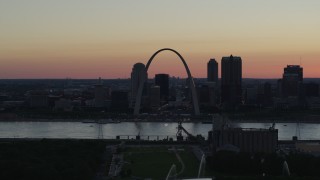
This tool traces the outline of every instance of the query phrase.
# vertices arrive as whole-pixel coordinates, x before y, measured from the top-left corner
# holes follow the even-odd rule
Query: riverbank
[[[153,119],[137,119],[139,118],[131,119],[112,119],[112,120],[105,118],[107,119],[74,119],[68,118],[64,119],[38,118],[12,118],[6,119],[0,118],[0,122],[76,122],[91,123],[112,124],[110,123],[132,122],[162,122],[166,123],[171,122],[176,122],[191,123],[195,123],[212,124],[212,120],[198,119],[193,120],[191,119],[185,120],[187,119]],[[278,118],[280,119],[228,119],[227,122],[238,123],[309,123],[320,124],[320,120],[316,119],[310,119],[294,120],[285,119]]]
[[[48,110],[20,110],[22,111],[4,112],[0,113],[0,122],[8,121],[9,122],[78,122],[93,121],[97,122],[101,121],[103,122],[107,121],[122,122],[177,122],[181,121],[186,122],[195,122],[212,123],[212,114],[202,114],[197,116],[190,114],[175,114],[174,112],[163,114],[150,114],[146,113],[136,116],[131,113],[119,113],[99,111],[80,111],[64,112]],[[292,123],[296,122],[315,123],[320,123],[320,112],[316,110],[285,111],[261,110],[260,111],[244,112],[223,112],[222,116],[230,122],[251,123],[271,123],[275,122],[280,123]]]
[[[183,141],[172,141],[156,140],[158,141],[153,140],[149,140],[121,139],[92,139],[72,138],[0,138],[0,143],[23,142],[35,142],[40,141],[63,142],[61,141],[70,142],[72,141],[77,142],[89,142],[87,143],[94,142],[103,142],[109,145],[119,144],[123,142],[125,142],[127,146],[128,145],[169,145],[167,146],[176,145],[193,145],[198,144],[197,142]],[[285,145],[299,143],[320,143],[320,139],[318,140],[278,140],[278,145]]]

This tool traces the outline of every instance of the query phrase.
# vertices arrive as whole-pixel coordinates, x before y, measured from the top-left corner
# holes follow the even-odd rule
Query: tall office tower
[[[224,57],[222,58],[221,75],[221,100],[224,107],[233,109],[234,108],[241,103],[242,99],[242,61],[241,57],[231,56],[229,57]]]
[[[288,66],[284,68],[284,70],[282,82],[282,96],[284,97],[295,96],[299,96],[300,94],[300,90],[302,90],[303,74],[303,68],[298,65],[286,65]]]
[[[103,86],[101,78],[100,77],[98,83],[94,85],[94,101],[95,107],[104,107],[106,99],[107,99],[107,91]]]
[[[145,80],[145,82],[148,78],[148,77],[145,66],[143,63],[135,63],[132,69],[131,78],[131,106],[134,106],[134,102],[135,102],[138,91],[138,89],[142,81]]]
[[[217,102],[217,100],[216,83],[212,82],[207,82],[205,83],[199,83],[196,88],[198,97],[198,102],[199,100],[200,107],[205,107],[203,108],[215,106]]]
[[[160,94],[161,100],[167,101],[169,96],[169,75],[167,74],[156,74],[155,77],[155,85],[159,86],[160,88]]]
[[[303,79],[303,68],[299,66],[301,65],[286,65],[288,66],[284,68],[284,72],[283,76],[291,76],[289,75],[297,76],[299,81],[301,81],[302,83]]]
[[[207,81],[210,82],[214,82],[218,83],[218,64],[215,59],[210,59],[208,63],[207,64]]]

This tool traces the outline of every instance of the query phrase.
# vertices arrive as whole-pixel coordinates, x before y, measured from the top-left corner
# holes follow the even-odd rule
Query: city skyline
[[[313,0],[306,2],[294,0],[259,2],[248,0],[239,2],[235,1],[222,2],[204,1],[199,2],[187,1],[167,1],[155,2],[141,1],[137,2],[125,1],[108,2],[64,1],[47,2],[32,0],[27,2],[13,1],[0,1],[0,24],[1,28],[0,37],[0,79],[31,78],[95,78],[100,77],[109,79],[118,78],[130,78],[132,65],[138,62],[146,63],[152,53],[161,48],[172,48],[178,51],[186,60],[194,77],[199,78],[205,78],[207,73],[206,66],[208,59],[215,58],[221,65],[221,57],[232,55],[241,56],[243,61],[243,78],[281,78],[283,67],[290,64],[300,65],[305,69],[304,78],[320,78],[320,73],[317,69],[320,65],[320,37],[318,33],[320,29],[320,22],[318,9],[320,2]],[[160,54],[148,73],[151,77],[159,73],[165,73],[174,76],[186,77],[186,73],[178,58],[170,52]]]

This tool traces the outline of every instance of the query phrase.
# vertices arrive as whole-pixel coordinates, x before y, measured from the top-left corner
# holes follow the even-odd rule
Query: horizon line
[[[94,78],[72,78],[69,77],[65,78],[0,78],[0,80],[98,80],[99,78],[100,77]],[[269,80],[273,80],[282,79],[282,77],[280,78],[262,78],[246,77],[241,79],[254,79]],[[128,77],[130,78],[103,78],[101,77],[102,80],[127,80],[132,78]],[[303,79],[320,79],[320,77],[303,77]],[[207,79],[207,77],[192,77],[195,79]],[[176,78],[183,79],[187,79],[187,77],[175,77]],[[169,78],[173,78],[174,76],[169,76]],[[155,79],[153,78],[147,78],[150,79]],[[220,77],[217,79],[221,79],[221,77]]]

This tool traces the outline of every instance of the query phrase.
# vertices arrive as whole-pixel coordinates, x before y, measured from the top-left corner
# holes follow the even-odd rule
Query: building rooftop
[[[224,130],[242,131],[269,131],[276,130],[278,129],[273,129],[270,127],[269,129],[257,128],[229,128]]]

